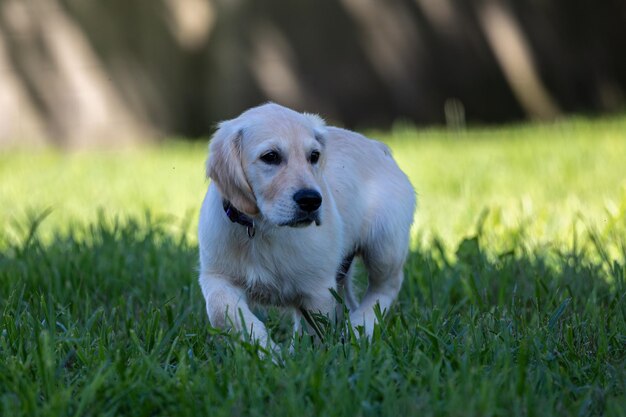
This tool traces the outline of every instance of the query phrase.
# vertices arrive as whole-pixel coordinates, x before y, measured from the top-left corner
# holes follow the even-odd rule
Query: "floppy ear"
[[[211,178],[224,198],[230,201],[235,208],[249,215],[254,215],[259,212],[254,195],[244,172],[242,162],[242,141],[243,129],[233,121],[227,121],[220,124],[211,141],[209,148],[209,158],[207,162],[207,176]]]
[[[319,142],[323,149],[325,148],[327,140],[327,127],[325,121],[319,116],[315,114],[303,113],[303,114],[313,126],[313,130],[315,138],[315,140]],[[326,159],[324,151],[320,160],[320,165],[323,169],[326,165]]]
[[[324,145],[326,133],[327,133],[326,124],[323,118],[318,115],[309,113],[302,113],[309,121],[313,126],[314,132],[317,140]]]

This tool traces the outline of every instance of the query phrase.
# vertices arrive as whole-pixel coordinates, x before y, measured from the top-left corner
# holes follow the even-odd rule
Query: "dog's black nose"
[[[308,212],[313,212],[319,208],[322,202],[322,197],[319,192],[311,189],[302,189],[295,193],[293,197],[294,200],[298,205],[301,210]]]

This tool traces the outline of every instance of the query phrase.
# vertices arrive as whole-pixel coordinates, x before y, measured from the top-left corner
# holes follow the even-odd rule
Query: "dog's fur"
[[[211,142],[206,174],[212,179],[201,210],[199,228],[200,262],[200,282],[211,324],[217,327],[233,326],[237,331],[244,331],[263,344],[271,343],[264,325],[250,310],[249,302],[293,308],[296,332],[300,330],[300,313],[305,310],[334,316],[341,312],[330,289],[334,289],[345,299],[353,326],[364,326],[365,334],[371,335],[376,321],[374,309],[377,302],[383,312],[388,309],[396,297],[403,281],[403,265],[408,251],[409,233],[415,207],[415,193],[408,179],[395,163],[387,146],[350,131],[328,126],[317,116],[299,113],[271,102],[249,110],[234,119],[221,123]],[[369,286],[360,304],[355,303],[350,284],[353,255],[360,256],[369,274]],[[313,213],[303,213],[294,200],[294,194],[303,188],[321,193],[322,205]],[[224,200],[254,221],[253,238],[245,226],[230,221],[224,210]],[[279,164],[269,164],[260,158],[270,151],[276,152],[282,160]],[[313,162],[311,154],[319,151],[319,161]]]

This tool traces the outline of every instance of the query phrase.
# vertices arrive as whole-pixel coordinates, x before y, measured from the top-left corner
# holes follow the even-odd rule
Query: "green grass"
[[[570,120],[551,125],[523,125],[455,132],[402,127],[382,135],[413,182],[421,198],[403,289],[398,301],[370,342],[341,331],[345,324],[322,323],[327,340],[317,347],[307,338],[297,340],[294,354],[283,352],[280,366],[258,356],[259,347],[209,327],[197,282],[196,216],[206,185],[203,175],[204,145],[172,144],[121,153],[13,153],[0,154],[0,415],[82,416],[101,415],[155,416],[434,415],[484,416],[493,415],[626,415],[626,118],[591,120]],[[283,347],[289,343],[289,319],[279,311],[260,312]]]

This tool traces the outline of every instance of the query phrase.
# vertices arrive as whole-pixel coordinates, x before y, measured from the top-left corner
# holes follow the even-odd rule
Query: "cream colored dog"
[[[210,322],[214,327],[230,327],[247,333],[264,345],[271,344],[265,326],[249,309],[250,302],[293,308],[296,332],[300,330],[301,314],[312,311],[333,317],[341,312],[330,289],[335,289],[345,300],[353,327],[363,325],[366,334],[371,336],[376,320],[374,309],[377,302],[383,312],[388,309],[398,294],[403,280],[403,265],[408,251],[409,233],[415,207],[415,193],[408,179],[395,163],[387,146],[347,130],[326,126],[320,117],[301,113],[270,103],[248,110],[236,118],[221,123],[211,142],[206,174],[212,179],[201,210],[199,226],[200,282]],[[369,286],[360,304],[355,303],[351,288],[352,261],[355,255],[361,257],[369,275]]]

